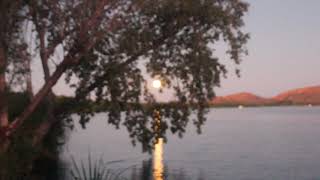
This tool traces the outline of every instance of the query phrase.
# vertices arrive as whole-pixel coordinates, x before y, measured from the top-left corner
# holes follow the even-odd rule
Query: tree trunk
[[[6,66],[6,61],[5,50],[1,43],[0,45],[0,128],[3,128],[8,126],[8,105],[6,91],[6,78],[5,74]]]
[[[51,90],[51,89],[56,83],[68,67],[71,60],[67,58],[58,66],[56,70],[49,79],[38,92],[34,97],[31,102],[25,109],[23,113],[13,121],[10,125],[10,129],[11,129],[7,136],[9,136],[15,132],[23,123],[35,110],[39,104],[48,94]]]
[[[54,112],[54,97],[55,99],[54,93],[50,90],[45,100],[47,109],[46,110],[46,114],[43,120],[36,130],[34,136],[33,141],[33,145],[35,145],[41,142],[42,140],[47,134],[51,128],[54,123],[56,122]],[[50,56],[47,51],[47,48],[45,42],[45,28],[41,27],[39,26],[41,25],[36,24],[36,28],[39,36],[40,44],[40,56],[43,69],[45,83],[49,82],[50,76],[50,71],[48,63],[49,57]]]
[[[64,72],[70,67],[78,64],[80,59],[94,46],[97,40],[101,39],[104,33],[99,31],[95,31],[95,30],[91,28],[97,26],[100,22],[101,18],[100,18],[104,11],[104,7],[109,1],[103,0],[105,1],[101,1],[101,4],[97,5],[96,13],[85,22],[83,26],[84,28],[80,32],[77,39],[80,41],[76,42],[69,52],[64,58],[62,62],[58,65],[52,75],[47,78],[45,83],[39,91],[35,95],[29,104],[24,110],[21,115],[18,116],[14,121],[9,124],[9,131],[5,134],[10,137],[17,131],[36,109],[41,102],[48,96],[52,90],[52,88],[57,82]],[[92,30],[96,33],[90,38],[85,35],[85,33]],[[42,129],[47,129],[45,124]],[[39,130],[44,131],[45,130]]]
[[[7,95],[6,78],[5,74],[6,68],[6,59],[5,50],[3,44],[2,45],[0,41],[0,154],[4,153],[8,147],[8,140],[6,136],[7,128],[9,124],[8,117],[8,104]]]

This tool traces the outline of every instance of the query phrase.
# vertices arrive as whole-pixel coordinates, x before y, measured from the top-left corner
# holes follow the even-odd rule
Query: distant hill
[[[308,87],[291,90],[281,93],[278,95],[272,98],[274,100],[280,102],[278,103],[291,104],[305,104],[320,105],[320,86],[311,86],[313,87]]]
[[[315,105],[320,105],[320,86],[314,86],[312,87],[308,87],[291,90],[281,93],[278,95],[274,97],[269,98],[261,97],[251,93],[246,92],[238,93],[226,96],[219,96],[214,98],[210,103],[214,106],[240,106],[238,105],[247,106],[259,106],[282,105],[306,105],[310,104]]]
[[[273,99],[265,98],[252,94],[253,93],[241,92],[243,93],[232,94],[232,95],[216,97],[212,102],[213,105],[220,106],[237,106],[239,105],[250,106],[269,105],[275,103]]]

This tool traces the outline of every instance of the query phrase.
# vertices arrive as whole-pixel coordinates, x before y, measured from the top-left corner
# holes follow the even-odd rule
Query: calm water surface
[[[76,160],[87,159],[89,151],[94,160],[102,158],[105,162],[115,161],[108,166],[112,169],[123,169],[122,176],[128,179],[147,180],[155,179],[160,180],[168,179],[226,180],[271,180],[283,180],[287,179],[308,180],[320,180],[320,107],[266,107],[264,108],[246,108],[242,109],[226,108],[212,109],[208,115],[208,119],[201,135],[197,135],[195,128],[191,124],[182,140],[175,136],[169,136],[167,144],[159,145],[157,151],[152,155],[142,153],[139,144],[134,148],[131,144],[128,134],[124,128],[118,130],[107,124],[107,120],[104,114],[97,115],[88,125],[86,131],[78,127],[70,136],[69,140],[64,149],[63,158],[69,163],[71,154]],[[152,168],[158,166],[155,171],[163,175],[154,177]]]

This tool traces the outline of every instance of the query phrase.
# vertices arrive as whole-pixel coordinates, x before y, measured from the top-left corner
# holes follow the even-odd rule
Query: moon
[[[162,85],[160,80],[156,79],[157,80],[153,80],[152,85],[153,87],[157,89],[161,88]]]

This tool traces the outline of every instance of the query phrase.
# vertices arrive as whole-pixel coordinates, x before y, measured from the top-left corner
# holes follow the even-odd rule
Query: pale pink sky
[[[310,0],[306,1],[296,0],[247,0],[251,4],[249,12],[245,19],[246,23],[246,31],[251,34],[251,38],[248,44],[249,54],[240,65],[242,76],[238,79],[234,73],[234,67],[227,61],[229,61],[222,51],[217,53],[221,60],[229,64],[230,72],[227,79],[223,79],[221,88],[216,89],[217,95],[223,95],[245,91],[254,93],[264,96],[273,96],[282,91],[294,88],[316,85],[320,85],[320,13],[319,9],[320,5],[320,0]],[[64,79],[62,77],[54,89],[57,94],[72,94],[72,91],[63,83]],[[42,68],[34,67],[33,74],[36,78],[35,86],[37,90],[42,84],[42,73],[37,71]],[[169,93],[165,93],[159,97],[168,99]]]

